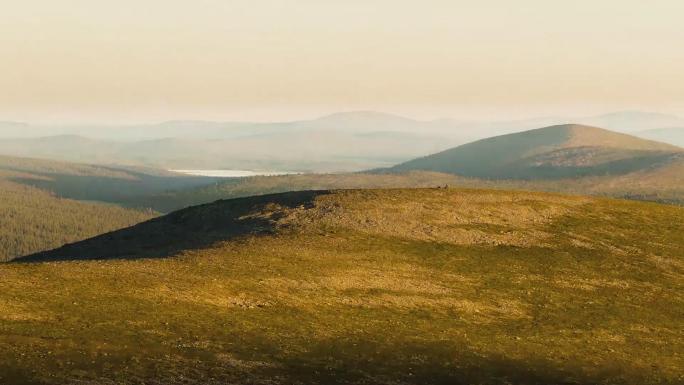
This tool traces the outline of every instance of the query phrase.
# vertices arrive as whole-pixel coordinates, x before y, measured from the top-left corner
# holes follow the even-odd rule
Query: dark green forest
[[[24,255],[56,247],[134,224],[155,216],[153,211],[128,209],[109,204],[82,202],[58,197],[50,192],[0,179],[0,261],[6,261]]]

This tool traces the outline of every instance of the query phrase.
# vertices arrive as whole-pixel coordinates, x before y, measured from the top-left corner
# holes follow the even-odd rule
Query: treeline
[[[305,190],[371,188],[419,188],[443,186],[448,185],[454,187],[554,192],[584,195],[593,195],[684,205],[684,186],[680,180],[666,175],[655,180],[651,179],[648,184],[640,183],[639,174],[617,177],[609,176],[546,180],[503,180],[468,178],[450,174],[431,172],[414,171],[403,173],[302,174],[277,176],[259,176],[244,178],[228,179],[205,186],[169,191],[159,194],[136,197],[126,202],[131,207],[148,207],[160,212],[168,212],[195,205],[212,202],[218,200],[290,191]]]
[[[112,205],[83,202],[60,198],[46,191],[0,179],[0,261],[8,261],[20,256],[57,247],[65,244],[138,223],[155,216],[155,212],[127,209]]]

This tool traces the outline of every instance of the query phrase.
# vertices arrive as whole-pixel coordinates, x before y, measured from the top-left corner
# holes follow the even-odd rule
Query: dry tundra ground
[[[539,193],[452,189],[405,189],[302,192],[224,201],[187,209],[136,227],[18,263],[0,264],[0,383],[25,384],[300,384],[682,384],[684,377],[684,208],[654,204]]]

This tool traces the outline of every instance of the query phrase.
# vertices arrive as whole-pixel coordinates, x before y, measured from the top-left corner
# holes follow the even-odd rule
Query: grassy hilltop
[[[365,190],[304,192],[228,200],[186,209],[141,224],[0,267],[0,384],[209,384],[238,383],[273,384],[312,383],[403,384],[677,384],[684,382],[684,208],[655,204],[537,193],[450,189]]]

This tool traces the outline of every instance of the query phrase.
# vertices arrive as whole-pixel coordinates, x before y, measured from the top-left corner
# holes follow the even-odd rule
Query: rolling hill
[[[538,193],[434,188],[407,190],[310,191],[227,200],[185,209],[132,227],[28,257],[20,263],[0,264],[0,381],[25,384],[106,383],[220,384],[249,382],[255,384],[553,384],[675,384],[682,381],[684,262],[684,209],[665,205]]]
[[[403,163],[389,169],[390,172],[418,170],[432,171],[456,174],[468,177],[498,179],[559,179],[589,176],[612,175],[620,175],[647,169],[679,159],[684,150],[676,146],[646,140],[594,127],[571,124],[566,124],[484,139]]]

